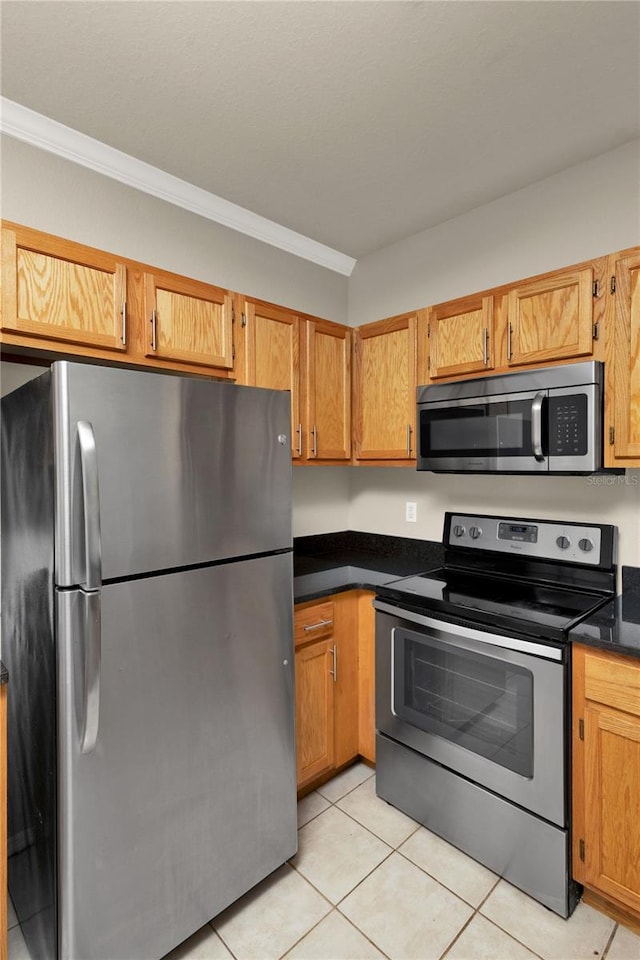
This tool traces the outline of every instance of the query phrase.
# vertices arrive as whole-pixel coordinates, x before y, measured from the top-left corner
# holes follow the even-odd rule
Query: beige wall
[[[347,278],[82,167],[4,135],[0,140],[2,155],[1,181],[2,217],[19,223],[253,296],[339,322],[347,321]]]
[[[619,563],[640,566],[640,470],[628,471],[622,476],[571,477],[487,476],[439,475],[405,469],[367,468],[351,468],[349,529],[359,530],[441,541],[444,511],[464,511],[545,519],[560,519],[616,524],[619,529]],[[417,522],[405,522],[405,504],[407,500],[417,503]]]
[[[293,467],[293,533],[294,537],[350,529],[350,484],[353,467],[333,467],[313,465]]]
[[[358,261],[349,282],[349,323],[355,326],[568,265],[640,243],[640,139],[578,165],[447,222],[399,242]]]
[[[0,396],[4,396],[28,381],[41,374],[47,367],[18,363],[12,363],[2,362],[0,365]]]

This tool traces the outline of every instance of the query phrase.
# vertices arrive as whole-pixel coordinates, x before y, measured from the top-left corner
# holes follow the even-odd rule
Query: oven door
[[[376,725],[379,732],[443,765],[466,778],[564,828],[567,821],[565,793],[566,673],[561,649],[530,641],[492,634],[407,611],[376,600]]]
[[[418,403],[418,470],[457,472],[549,472],[549,461],[545,451],[547,441],[546,406],[548,391],[542,390],[502,395]]]

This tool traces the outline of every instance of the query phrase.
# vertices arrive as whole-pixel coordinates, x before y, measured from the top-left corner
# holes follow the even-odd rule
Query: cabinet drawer
[[[333,633],[334,625],[334,605],[332,600],[300,609],[296,608],[294,614],[294,637],[296,646],[324,637],[328,637]]]
[[[593,654],[589,652],[585,656],[585,699],[612,706],[625,712],[640,716],[640,661],[635,661],[619,656]]]

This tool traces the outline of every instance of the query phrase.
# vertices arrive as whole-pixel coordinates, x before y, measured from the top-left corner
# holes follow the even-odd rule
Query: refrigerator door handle
[[[100,702],[101,646],[101,595],[99,591],[83,594],[84,606],[84,622],[82,626],[82,637],[84,658],[83,681],[83,705],[80,735],[80,748],[83,755],[92,752],[96,746],[99,724]]]
[[[81,585],[86,591],[100,590],[102,583],[100,509],[98,475],[97,452],[92,424],[87,421],[77,421],[77,433],[79,445],[82,480],[82,491],[84,522],[85,577]]]

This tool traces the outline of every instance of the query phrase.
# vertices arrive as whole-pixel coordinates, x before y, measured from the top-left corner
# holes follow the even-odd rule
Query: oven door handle
[[[548,660],[562,661],[564,652],[560,649],[542,644],[513,637],[499,635],[429,617],[391,605],[377,599],[373,603],[374,608],[379,611],[419,625],[443,631],[468,640],[472,640],[515,651],[532,654]]]

